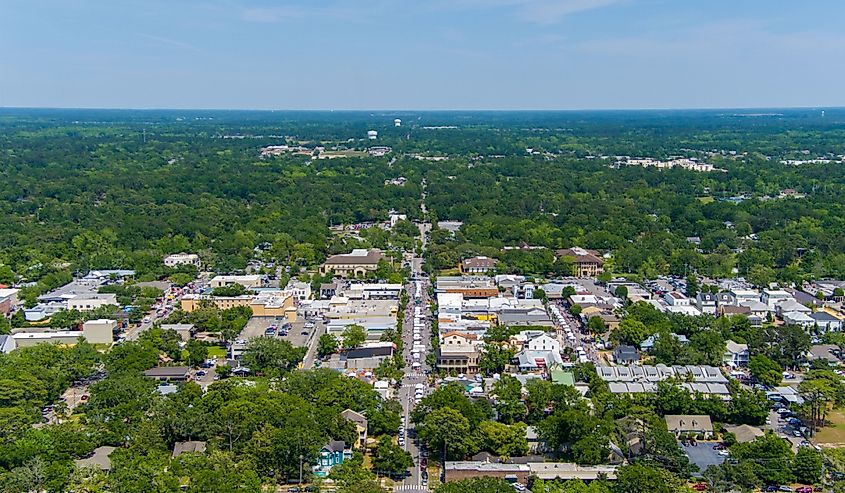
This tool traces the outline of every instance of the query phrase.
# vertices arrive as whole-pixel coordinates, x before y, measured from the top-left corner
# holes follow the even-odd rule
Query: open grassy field
[[[218,346],[208,346],[208,358],[226,358],[226,349]]]
[[[840,447],[845,446],[845,412],[841,409],[836,409],[829,412],[827,418],[829,425],[819,430],[813,440],[817,444],[823,447]]]

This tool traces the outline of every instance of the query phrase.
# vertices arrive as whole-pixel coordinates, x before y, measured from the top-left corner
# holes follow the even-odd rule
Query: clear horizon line
[[[741,110],[745,111],[754,110],[812,110],[845,109],[845,105],[837,106],[812,105],[812,106],[741,106],[661,107],[601,108],[554,108],[550,109],[530,108],[434,108],[424,109],[402,108],[251,108],[199,107],[106,107],[84,106],[0,106],[0,110],[75,110],[90,111],[94,110],[105,111],[193,111],[270,112],[606,112],[651,111],[712,111]]]

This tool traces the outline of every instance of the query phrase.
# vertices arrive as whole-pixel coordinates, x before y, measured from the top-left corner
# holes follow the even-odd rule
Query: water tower
[[[367,135],[369,140],[376,140],[378,135],[378,132],[374,130],[371,130],[367,132]]]

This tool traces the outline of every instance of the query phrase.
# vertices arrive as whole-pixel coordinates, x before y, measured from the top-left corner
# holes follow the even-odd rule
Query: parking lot
[[[719,455],[719,451],[715,449],[716,442],[698,442],[695,446],[692,445],[682,446],[683,450],[689,458],[691,463],[696,464],[699,468],[699,472],[695,475],[699,475],[712,465],[720,465],[726,460],[725,456]]]
[[[285,323],[284,317],[252,317],[248,322],[238,339],[247,340],[257,337],[265,336],[265,330],[272,325],[280,327]],[[318,327],[305,328],[307,321],[300,320],[291,324],[291,328],[285,336],[278,336],[281,338],[288,341],[295,346],[306,346],[312,334]]]

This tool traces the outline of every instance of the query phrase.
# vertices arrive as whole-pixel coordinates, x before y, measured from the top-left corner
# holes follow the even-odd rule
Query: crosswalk
[[[427,377],[427,375],[423,372],[412,372],[406,374],[407,377],[416,378],[420,378]]]
[[[428,488],[418,485],[412,485],[402,484],[394,487],[394,491],[398,492],[399,491],[409,492],[413,491],[414,492],[427,493],[429,492]]]

